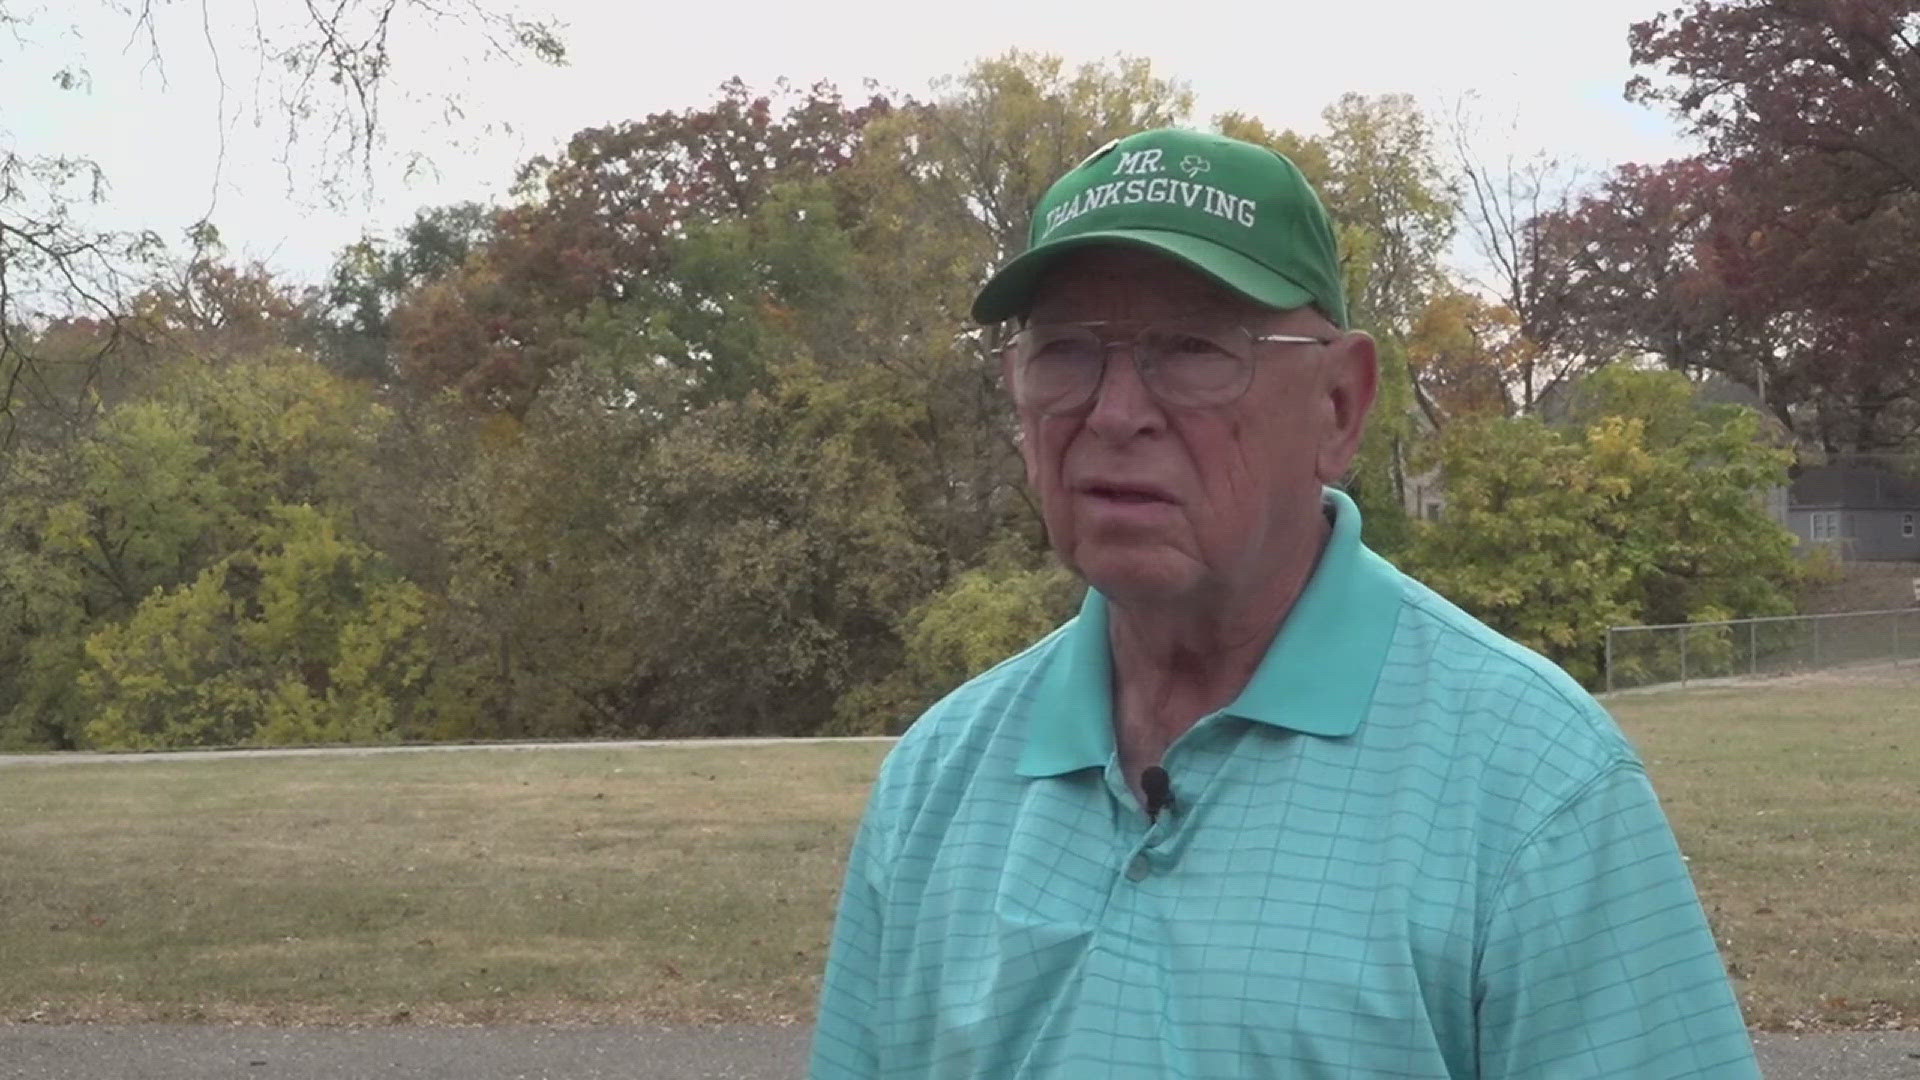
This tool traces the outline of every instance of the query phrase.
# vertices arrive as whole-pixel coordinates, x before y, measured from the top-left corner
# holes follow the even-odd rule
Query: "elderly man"
[[[1757,1077],[1742,1019],[1678,850],[1636,755],[1604,711],[1559,669],[1494,633],[1361,546],[1356,506],[1334,487],[1354,458],[1378,380],[1373,342],[1347,326],[1332,226],[1298,169],[1269,149],[1192,131],[1156,130],[1104,147],[1055,184],[1035,210],[1031,249],[1002,268],[975,300],[978,320],[1022,319],[1003,364],[1052,547],[1090,587],[1079,615],[1049,637],[956,690],[917,722],[885,762],[852,852],[825,978],[812,1064],[814,1078]]]

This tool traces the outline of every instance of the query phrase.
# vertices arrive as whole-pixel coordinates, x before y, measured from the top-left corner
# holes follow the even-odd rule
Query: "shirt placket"
[[[1115,803],[1114,871],[1093,948],[1095,967],[1087,987],[1120,1022],[1107,1036],[1126,1060],[1165,1065],[1170,1046],[1168,999],[1171,983],[1163,912],[1180,891],[1177,877],[1180,830],[1204,792],[1217,760],[1198,749],[1212,726],[1212,717],[1204,718],[1166,750],[1163,763],[1173,779],[1174,804],[1150,821],[1131,790],[1115,756],[1102,771],[1106,790]]]

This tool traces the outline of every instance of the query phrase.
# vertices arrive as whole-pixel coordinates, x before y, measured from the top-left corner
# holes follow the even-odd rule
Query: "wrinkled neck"
[[[1123,758],[1135,758],[1138,765],[1152,764],[1163,750],[1202,717],[1231,703],[1247,685],[1306,586],[1332,531],[1323,517],[1320,528],[1255,587],[1206,596],[1177,605],[1109,602],[1109,645],[1113,661],[1115,721]],[[1129,760],[1129,774],[1137,770]]]

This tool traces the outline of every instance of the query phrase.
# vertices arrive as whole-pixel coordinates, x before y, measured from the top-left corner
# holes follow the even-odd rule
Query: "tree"
[[[938,566],[887,452],[904,441],[898,411],[863,400],[804,362],[783,376],[773,395],[717,405],[661,442],[654,464],[659,476],[648,513],[660,542],[652,556],[646,607],[655,636],[683,627],[676,645],[651,659],[682,676],[663,686],[661,716],[727,720],[729,727],[769,733],[808,730],[835,720],[842,729],[874,728],[879,721],[857,713],[866,700],[855,692],[886,679],[902,663],[899,622],[935,586]]]
[[[1331,168],[1324,192],[1330,209],[1345,231],[1352,287],[1348,300],[1354,324],[1384,337],[1404,338],[1425,301],[1443,279],[1438,260],[1453,236],[1456,218],[1455,199],[1434,148],[1430,126],[1411,96],[1394,94],[1370,97],[1346,93],[1322,113],[1329,130],[1324,140]]]
[[[366,449],[383,416],[363,397],[250,318],[280,293],[251,274],[208,270],[189,296],[150,294],[131,304],[154,352],[118,400],[99,404],[95,419],[60,436],[16,447],[0,480],[0,695],[0,741],[69,747],[84,743],[90,707],[76,689],[86,666],[85,642],[106,627],[119,624],[155,596],[197,581],[211,566],[253,546],[280,506],[341,507],[368,469]]]
[[[504,736],[620,734],[812,733],[847,710],[841,699],[892,674],[901,660],[896,621],[932,587],[933,560],[902,497],[895,448],[905,442],[899,408],[863,397],[804,358],[781,364],[771,389],[662,420],[637,406],[608,407],[607,386],[583,368],[561,377],[515,437],[481,458],[477,472],[452,494],[453,565],[438,653],[450,667],[451,697],[469,704],[461,734]]]
[[[1769,326],[1732,292],[1721,257],[1729,227],[1726,171],[1695,157],[1651,167],[1623,165],[1574,206],[1547,214],[1533,223],[1550,255],[1534,300],[1537,324],[1549,326],[1560,364],[1550,375],[1553,386],[1581,369],[1624,356],[1650,355],[1669,368],[1691,374],[1718,371],[1741,383],[1771,388],[1773,401],[1785,403],[1795,388],[1792,356],[1783,354]]]
[[[1460,187],[1461,220],[1488,273],[1472,283],[1491,294],[1512,320],[1519,339],[1503,351],[1511,365],[1503,378],[1510,411],[1529,412],[1541,396],[1582,372],[1613,359],[1608,352],[1595,353],[1570,323],[1567,297],[1568,260],[1576,247],[1552,226],[1569,215],[1578,181],[1578,174],[1543,153],[1520,159],[1510,155],[1498,163],[1488,163],[1476,149],[1477,125],[1463,103],[1449,123]]]
[[[921,685],[938,689],[955,687],[1040,640],[1074,614],[1074,607],[1085,592],[1081,583],[1063,568],[1015,569],[984,567],[964,572],[919,607],[907,620],[907,662]]]
[[[1441,433],[1434,450],[1449,497],[1442,521],[1418,523],[1402,565],[1494,628],[1541,652],[1588,684],[1599,678],[1608,626],[1717,620],[1786,613],[1798,574],[1791,535],[1767,516],[1762,496],[1785,481],[1789,455],[1760,440],[1758,416],[1740,407],[1699,405],[1685,376],[1614,365],[1589,376],[1565,424],[1553,427],[1535,416],[1458,419]]]
[[[162,241],[151,231],[128,233],[90,227],[76,210],[107,199],[109,179],[92,160],[15,150],[11,138],[0,138],[0,454],[10,445],[22,401],[43,411],[70,407],[70,377],[49,373],[37,330],[58,319],[83,318],[105,327],[88,373],[121,346],[125,306],[164,266]],[[350,171],[368,173],[382,136],[380,104],[397,60],[390,46],[394,31],[415,20],[437,31],[437,41],[476,41],[485,54],[563,63],[565,51],[551,24],[496,11],[480,0],[345,0],[331,5],[307,5],[291,20],[271,22],[252,12],[250,42],[264,73],[254,87],[256,99],[276,101],[290,151],[304,137],[320,148],[310,167],[319,184],[337,192]],[[160,39],[164,2],[142,0],[129,6],[102,5],[129,18],[132,40],[144,40],[147,62],[164,73],[168,48]],[[40,13],[0,1],[0,23],[18,43]],[[71,64],[52,73],[60,89],[73,92],[89,83],[85,69]],[[211,50],[216,73],[222,67],[219,41],[203,19],[195,39]],[[6,135],[4,112],[0,112],[0,135]]]
[[[1754,335],[1768,346],[1748,354],[1766,380],[1762,387],[1769,400],[1787,407],[1794,428],[1806,442],[1832,452],[1870,452],[1908,447],[1920,432],[1920,291],[1911,272],[1920,270],[1913,253],[1920,238],[1913,221],[1920,199],[1907,194],[1886,199],[1885,210],[1834,195],[1853,187],[1851,163],[1832,158],[1798,163],[1746,163],[1732,169],[1710,249],[1704,255],[1727,296],[1726,303],[1738,323],[1761,328]]]
[[[1690,4],[1634,25],[1630,35],[1633,63],[1659,67],[1663,81],[1637,75],[1628,88],[1631,97],[1672,106],[1709,144],[1717,158],[1728,162],[1768,153],[1848,156],[1869,168],[1860,180],[1890,194],[1920,189],[1920,53],[1916,48],[1920,9],[1910,0],[1696,0]]]
[[[1632,60],[1657,70],[1660,80],[1641,74],[1628,86],[1631,97],[1672,107],[1708,145],[1707,156],[1723,176],[1713,200],[1722,221],[1712,253],[1736,308],[1767,325],[1797,384],[1790,391],[1806,435],[1831,450],[1870,450],[1904,443],[1920,432],[1920,256],[1920,57],[1920,8],[1909,0],[1700,0],[1633,26]]]
[[[1478,415],[1512,415],[1531,406],[1519,392],[1529,385],[1529,370],[1537,350],[1522,331],[1520,318],[1504,304],[1492,303],[1473,293],[1455,289],[1433,295],[1415,321],[1407,341],[1408,363],[1419,393],[1418,400],[1432,429],[1438,430],[1453,418]]]
[[[453,275],[493,236],[495,210],[472,202],[419,210],[394,245],[369,235],[343,249],[335,259],[329,281],[316,298],[324,342],[321,353],[330,367],[344,375],[386,385],[397,376],[392,355],[392,315],[408,294]]]
[[[89,636],[80,689],[91,716],[84,728],[87,745],[113,749],[388,741],[412,729],[431,667],[422,632],[428,601],[422,592],[384,568],[372,550],[342,535],[337,523],[311,506],[274,504],[247,547],[220,559],[182,586],[148,595],[124,622],[110,623]]]
[[[400,373],[417,390],[456,389],[476,405],[522,417],[551,375],[579,358],[583,344],[577,324],[596,307],[643,305],[672,317],[714,302],[709,312],[726,309],[675,274],[681,242],[703,225],[750,216],[782,179],[828,175],[851,160],[867,123],[891,107],[884,97],[851,107],[834,87],[821,83],[801,93],[783,84],[772,94],[756,94],[735,78],[711,105],[580,131],[556,158],[536,158],[521,169],[515,188],[521,202],[497,215],[490,240],[468,256],[459,271],[413,292],[393,315]],[[739,391],[741,375],[680,326],[647,342],[695,380],[713,379],[715,395]]]
[[[79,406],[77,394],[125,341],[124,304],[140,281],[158,269],[161,244],[153,234],[120,234],[90,230],[75,220],[73,205],[103,199],[106,178],[92,163],[64,158],[28,158],[0,149],[0,469],[18,431],[22,410],[70,420]],[[94,329],[87,354],[63,356],[45,351],[49,331],[76,322]]]
[[[1448,495],[1443,521],[1415,523],[1411,544],[1397,557],[1402,567],[1497,630],[1542,653],[1588,684],[1599,674],[1598,651],[1608,627],[1638,622],[1633,593],[1635,567],[1622,540],[1635,527],[1619,507],[1632,491],[1631,469],[1640,463],[1637,431],[1614,427],[1598,433],[1600,440],[1573,439],[1532,417],[1483,417],[1457,419],[1440,435],[1434,452]]]

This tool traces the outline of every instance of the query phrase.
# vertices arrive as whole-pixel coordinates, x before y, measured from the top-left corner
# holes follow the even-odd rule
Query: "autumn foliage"
[[[1707,281],[1712,307],[1745,334],[1748,346],[1737,360],[1708,365],[1732,373],[1734,362],[1764,368],[1783,400],[1801,407],[1796,427],[1830,451],[1901,448],[1920,426],[1920,150],[1920,5],[1903,0],[1742,0],[1694,4],[1632,27],[1633,61],[1653,70],[1628,87],[1633,97],[1672,108],[1707,145],[1691,196],[1708,221],[1689,262]]]
[[[991,268],[1024,243],[1030,208],[1048,182],[1106,140],[1146,126],[1196,123],[1187,89],[1134,59],[1081,66],[1014,51],[939,82],[926,98],[726,83],[707,104],[587,129],[521,168],[507,205],[427,207],[401,233],[349,245],[324,284],[303,291],[210,253],[146,289],[120,318],[53,321],[9,331],[47,363],[0,456],[0,744],[58,747],[897,730],[958,681],[1072,613],[1078,586],[1051,562],[1020,469],[996,360],[1003,330],[969,325],[966,304]],[[1382,395],[1352,484],[1374,543],[1474,611],[1585,677],[1597,677],[1599,635],[1613,623],[1769,614],[1791,607],[1792,541],[1760,511],[1758,497],[1785,481],[1791,439],[1830,448],[1895,446],[1914,437],[1916,304],[1911,16],[1887,3],[1700,3],[1633,29],[1639,96],[1678,111],[1705,139],[1698,156],[1619,169],[1557,199],[1479,180],[1474,198],[1410,97],[1340,95],[1315,133],[1275,130],[1244,113],[1214,117],[1212,127],[1282,149],[1316,182],[1337,221],[1354,319],[1381,344]],[[1489,289],[1446,269],[1448,246],[1474,223],[1499,225],[1505,283]],[[1709,375],[1762,390],[1766,415],[1696,400]],[[1415,480],[1448,493],[1438,522],[1405,509]]]

